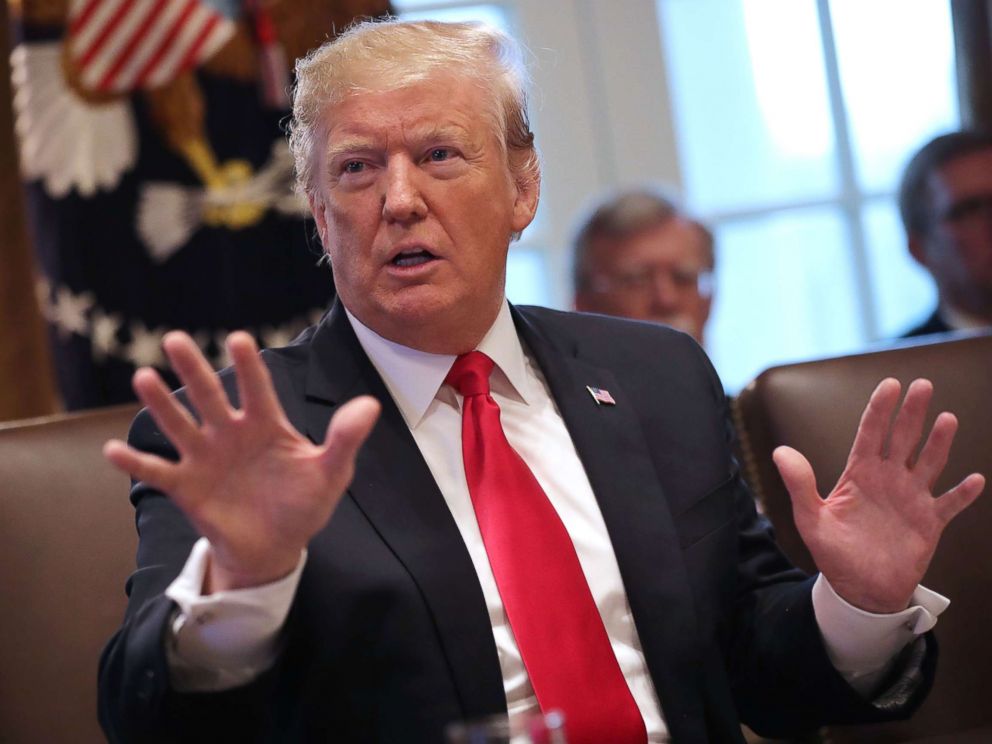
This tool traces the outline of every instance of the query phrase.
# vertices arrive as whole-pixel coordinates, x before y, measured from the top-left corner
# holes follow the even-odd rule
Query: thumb
[[[358,451],[367,438],[378,418],[381,408],[379,402],[370,396],[361,396],[349,401],[336,411],[329,424],[321,460],[326,473],[335,481],[339,481],[341,491],[345,488],[353,476],[355,459]]]
[[[815,476],[812,467],[807,459],[799,452],[791,447],[779,446],[774,450],[772,457],[792,500],[794,513],[811,511],[821,507],[822,501],[817,491]]]

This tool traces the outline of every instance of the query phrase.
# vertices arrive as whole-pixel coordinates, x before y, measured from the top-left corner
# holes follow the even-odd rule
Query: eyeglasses
[[[952,223],[962,223],[982,215],[987,216],[992,216],[992,194],[982,194],[962,199],[952,203],[937,216],[940,221]]]
[[[713,271],[706,269],[697,269],[685,267],[649,266],[611,274],[595,274],[590,277],[589,288],[596,293],[609,293],[619,291],[638,293],[647,293],[655,288],[661,278],[665,278],[677,292],[695,291],[702,296],[710,296],[713,289]]]

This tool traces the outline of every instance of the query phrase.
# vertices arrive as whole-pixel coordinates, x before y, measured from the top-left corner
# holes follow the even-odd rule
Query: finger
[[[135,372],[132,382],[133,388],[139,399],[148,410],[159,428],[180,453],[187,453],[196,448],[201,440],[199,429],[189,412],[169,390],[156,371],[149,368],[142,368]]]
[[[950,451],[958,426],[957,418],[949,412],[942,412],[936,419],[925,444],[921,450],[914,467],[914,472],[926,482],[931,489],[946,465]]]
[[[981,474],[973,473],[937,499],[937,513],[945,525],[976,500],[983,490],[985,485],[985,478]]]
[[[190,401],[201,419],[206,423],[220,427],[229,421],[232,413],[227,397],[214,371],[192,339],[184,332],[174,331],[164,336],[163,347],[173,368],[185,386]]]
[[[893,378],[887,378],[882,380],[874,390],[862,415],[852,447],[849,459],[881,457],[891,418],[899,399],[901,387],[900,383]]]
[[[804,513],[809,514],[813,513],[823,505],[817,490],[815,477],[812,467],[806,458],[799,452],[791,447],[781,446],[775,449],[773,453],[773,460],[792,499],[794,514]]]
[[[278,419],[282,417],[283,411],[276,397],[268,368],[260,357],[256,343],[250,334],[240,331],[228,335],[226,343],[229,354],[235,366],[237,383],[242,410],[248,415],[257,416],[267,419]]]
[[[105,458],[120,470],[132,476],[135,480],[144,482],[170,495],[174,491],[176,464],[158,456],[142,452],[130,447],[120,440],[112,439],[104,444],[103,451]]]
[[[369,396],[361,396],[348,402],[337,411],[330,422],[324,446],[325,450],[322,460],[326,471],[338,485],[339,490],[343,490],[351,480],[354,470],[354,463],[359,449],[368,436],[379,415],[381,407],[377,400]]]
[[[888,455],[894,462],[909,463],[919,444],[923,431],[927,411],[933,392],[932,382],[925,379],[916,379],[908,387],[905,397],[893,423]]]

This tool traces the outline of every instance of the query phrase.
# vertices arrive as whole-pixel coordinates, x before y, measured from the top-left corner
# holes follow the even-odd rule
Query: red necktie
[[[462,427],[463,456],[468,487],[488,556],[511,627],[542,711],[563,710],[569,744],[644,744],[646,737],[644,722],[622,674],[570,538],[560,518],[528,466],[508,443],[501,425],[499,407],[490,395],[489,378],[495,363],[479,351],[458,356],[445,381],[464,396]]]

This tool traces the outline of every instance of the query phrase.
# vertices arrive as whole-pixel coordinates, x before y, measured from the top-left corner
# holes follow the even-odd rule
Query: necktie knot
[[[446,383],[450,385],[464,397],[479,395],[487,395],[490,391],[489,378],[494,366],[494,361],[480,351],[473,351],[457,357],[445,379]]]

